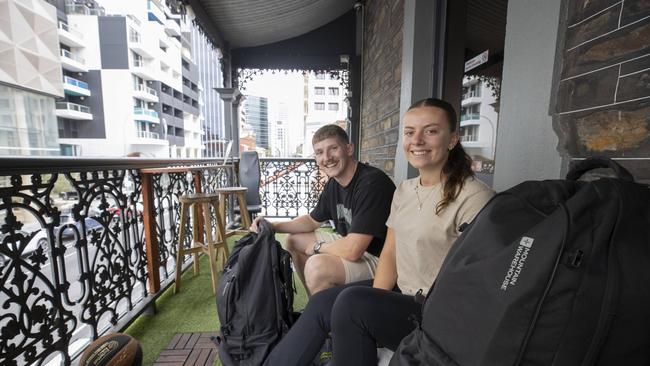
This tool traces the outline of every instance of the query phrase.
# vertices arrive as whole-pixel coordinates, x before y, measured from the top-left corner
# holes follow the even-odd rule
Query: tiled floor
[[[217,356],[217,347],[209,337],[218,335],[214,332],[205,332],[201,333],[182,333],[176,334],[155,361],[154,366],[189,366],[193,365],[202,366],[212,366]]]

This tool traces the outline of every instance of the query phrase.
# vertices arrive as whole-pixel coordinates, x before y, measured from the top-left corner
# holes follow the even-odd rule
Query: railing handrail
[[[145,92],[154,96],[158,96],[157,92],[154,89],[144,85],[140,84],[135,87],[136,92],[137,91],[141,91]]]
[[[25,174],[58,172],[59,173],[75,171],[111,170],[116,169],[140,169],[165,167],[179,165],[187,166],[198,165],[205,165],[219,163],[223,161],[223,157],[208,158],[204,159],[174,158],[155,159],[151,158],[101,158],[79,157],[58,156],[56,157],[0,157],[0,175],[20,175]],[[229,158],[229,162],[237,162],[239,158]]]
[[[85,113],[90,113],[90,108],[87,106],[69,102],[56,102],[56,109],[69,109]],[[59,108],[59,107],[63,107],[64,108]]]
[[[145,67],[145,63],[144,60],[138,60],[136,59],[132,61],[132,66],[135,67]]]
[[[59,24],[59,28],[76,36],[83,39],[83,33],[74,29],[71,29],[68,24],[62,21],[59,21],[58,24]]]
[[[158,118],[158,113],[154,110],[152,110],[147,108],[139,107],[134,107],[134,114],[141,114],[148,115],[153,117]]]
[[[130,14],[127,14],[127,18],[131,19],[133,22],[139,26],[141,25],[141,21],[137,18],[134,16]]]
[[[69,58],[79,62],[83,64],[85,64],[85,59],[79,56],[74,54],[68,50],[64,49],[61,49],[61,55]]]
[[[461,121],[470,120],[476,120],[480,119],[480,114],[478,113],[468,113],[470,114],[461,115]]]
[[[88,89],[89,89],[89,87],[87,83],[68,76],[64,76],[64,82],[68,84],[77,86],[81,88]]]
[[[159,139],[159,133],[155,132],[147,131],[138,131],[138,137],[142,138],[146,138]]]

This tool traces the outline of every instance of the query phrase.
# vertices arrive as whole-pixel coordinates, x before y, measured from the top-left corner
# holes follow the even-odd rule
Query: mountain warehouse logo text
[[[528,237],[523,236],[521,240],[514,256],[510,264],[510,266],[500,288],[505,292],[509,286],[513,286],[517,284],[516,283],[525,265],[529,253],[535,239]]]

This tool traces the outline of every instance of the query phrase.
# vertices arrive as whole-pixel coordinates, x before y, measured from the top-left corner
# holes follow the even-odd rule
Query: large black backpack
[[[274,232],[266,221],[260,221],[259,233],[249,233],[236,243],[219,280],[216,301],[222,336],[218,337],[219,355],[222,363],[226,366],[234,365],[251,366],[261,365],[272,349],[288,330],[292,321],[293,295],[293,281],[290,254],[281,247],[274,237]]]
[[[630,173],[609,159],[588,159],[580,164],[563,180],[525,182],[495,196],[466,229],[452,247],[424,304],[421,324],[402,340],[389,365],[460,365],[464,366],[497,365],[501,366],[522,365],[582,366],[601,365],[650,365],[650,188],[634,183]],[[604,178],[589,182],[576,180],[586,171],[606,165],[618,172],[618,179]]]

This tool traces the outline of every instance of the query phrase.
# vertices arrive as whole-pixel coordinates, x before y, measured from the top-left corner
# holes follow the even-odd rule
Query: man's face
[[[352,144],[346,144],[335,137],[331,137],[318,142],[313,145],[316,162],[329,178],[340,178],[346,171],[346,169],[353,158],[353,151]]]

